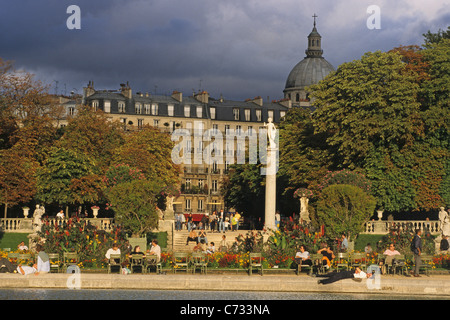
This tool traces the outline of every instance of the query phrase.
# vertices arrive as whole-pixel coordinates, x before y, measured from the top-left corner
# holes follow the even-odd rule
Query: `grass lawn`
[[[29,239],[26,237],[30,234],[28,233],[0,233],[0,250],[4,248],[9,248],[13,251],[17,250],[17,248],[18,244],[22,241],[24,241],[27,246],[29,245]]]
[[[355,251],[365,252],[364,251],[364,249],[368,242],[369,243],[370,243],[373,250],[375,251],[377,247],[377,243],[381,240],[384,235],[363,234],[359,234],[355,242]]]

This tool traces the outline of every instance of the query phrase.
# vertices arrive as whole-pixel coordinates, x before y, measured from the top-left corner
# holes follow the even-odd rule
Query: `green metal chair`
[[[207,272],[207,265],[208,263],[206,254],[202,253],[192,253],[191,260],[192,268],[192,272],[195,273],[197,269],[200,269],[202,275],[203,273],[206,274]]]
[[[58,274],[60,271],[60,267],[61,263],[59,254],[57,253],[49,253],[48,255],[49,257],[50,267],[50,271],[51,273],[55,269]]]
[[[188,253],[182,252],[174,252],[173,255],[172,259],[173,267],[173,272],[176,273],[176,271],[183,270],[189,271],[189,258]]]
[[[158,259],[157,255],[151,254],[153,255],[149,255],[145,256],[144,261],[144,273],[146,273],[150,271],[152,267],[156,268],[156,272],[157,274],[161,274],[162,272],[162,266],[161,262],[158,261]]]
[[[122,262],[122,258],[121,254],[111,254],[109,259],[108,262],[108,274],[112,272],[112,268],[115,267],[113,268],[117,267],[118,268],[118,272],[120,273],[122,268],[121,267]]]
[[[263,269],[262,258],[262,254],[260,253],[250,253],[249,258],[249,274],[251,277],[254,268],[255,269],[260,270],[261,277],[263,274]]]

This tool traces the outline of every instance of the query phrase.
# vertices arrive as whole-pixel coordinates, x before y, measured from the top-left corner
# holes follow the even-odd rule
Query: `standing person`
[[[415,269],[414,270],[414,277],[420,277],[419,272],[421,265],[421,258],[422,244],[421,235],[422,231],[420,229],[416,229],[416,234],[413,239],[411,244],[411,248],[414,254]]]
[[[279,211],[276,211],[275,216],[275,226],[278,231],[280,227],[281,217]]]
[[[193,219],[193,217],[191,213],[190,213],[187,218],[187,223],[188,231],[190,232],[194,226]]]
[[[341,252],[347,252],[348,248],[348,241],[345,234],[342,234],[341,241],[341,247],[340,245]]]
[[[340,280],[347,279],[354,279],[352,278],[361,279],[368,278],[372,276],[372,274],[363,272],[359,267],[355,267],[357,268],[354,270],[346,270],[338,272],[331,272],[326,274],[320,275],[316,275],[316,277],[323,277],[327,279],[320,280],[319,279],[318,284],[329,284]]]
[[[177,213],[176,215],[175,228],[176,231],[180,231],[182,227],[182,220],[181,215],[182,215],[181,213]]]
[[[58,225],[61,226],[63,222],[65,217],[63,209],[62,209],[56,214],[56,218],[58,222]]]
[[[241,213],[240,215],[239,212],[235,212],[237,213],[234,216],[234,217],[236,221],[235,230],[239,230],[239,225],[241,217]]]
[[[213,233],[216,229],[216,220],[217,218],[216,211],[213,211],[212,215],[211,215],[209,220],[210,226],[211,233],[212,231]]]
[[[224,223],[225,215],[223,211],[223,209],[221,209],[218,215],[218,224],[219,232],[223,232],[223,233],[225,232],[224,227]]]

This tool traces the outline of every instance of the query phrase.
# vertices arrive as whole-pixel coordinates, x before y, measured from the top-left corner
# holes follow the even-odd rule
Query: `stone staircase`
[[[228,247],[230,247],[238,235],[241,234],[245,236],[249,230],[227,231],[225,233],[213,232],[206,230],[206,234],[208,242],[214,242],[216,250],[219,250],[220,243],[222,240],[222,236],[225,235]],[[175,252],[192,252],[197,243],[191,241],[186,246],[186,242],[189,232],[186,230],[182,230],[180,231],[174,231],[174,239],[172,251]]]

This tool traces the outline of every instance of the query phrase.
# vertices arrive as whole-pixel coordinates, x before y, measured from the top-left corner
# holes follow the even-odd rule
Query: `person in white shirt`
[[[338,272],[331,272],[326,274],[320,275],[316,275],[316,277],[322,277],[327,278],[322,280],[318,280],[318,284],[329,284],[340,280],[347,279],[359,279],[370,278],[372,275],[372,273],[365,273],[358,267],[357,266],[355,270],[346,270]]]
[[[50,272],[50,262],[48,254],[44,252],[43,246],[39,244],[36,245],[36,250],[38,253],[37,260],[35,276],[41,273],[46,273]]]
[[[307,251],[306,250],[304,245],[301,245],[300,247],[300,251],[296,253],[296,254],[294,259],[297,264],[306,265],[312,266],[310,265],[312,265],[312,261],[311,261],[309,252]]]
[[[117,243],[114,243],[112,247],[113,248],[108,249],[105,255],[105,256],[109,261],[110,259],[111,254],[121,254],[121,252],[119,248]],[[113,262],[120,263],[120,259],[119,261],[115,261]]]
[[[157,262],[159,262],[161,258],[161,249],[159,245],[158,246],[158,242],[155,238],[153,241],[152,239],[152,246],[149,253],[151,255],[156,255],[157,257]]]
[[[28,248],[25,244],[23,240],[22,242],[20,242],[18,246],[18,250],[25,251],[29,250],[28,249]]]

